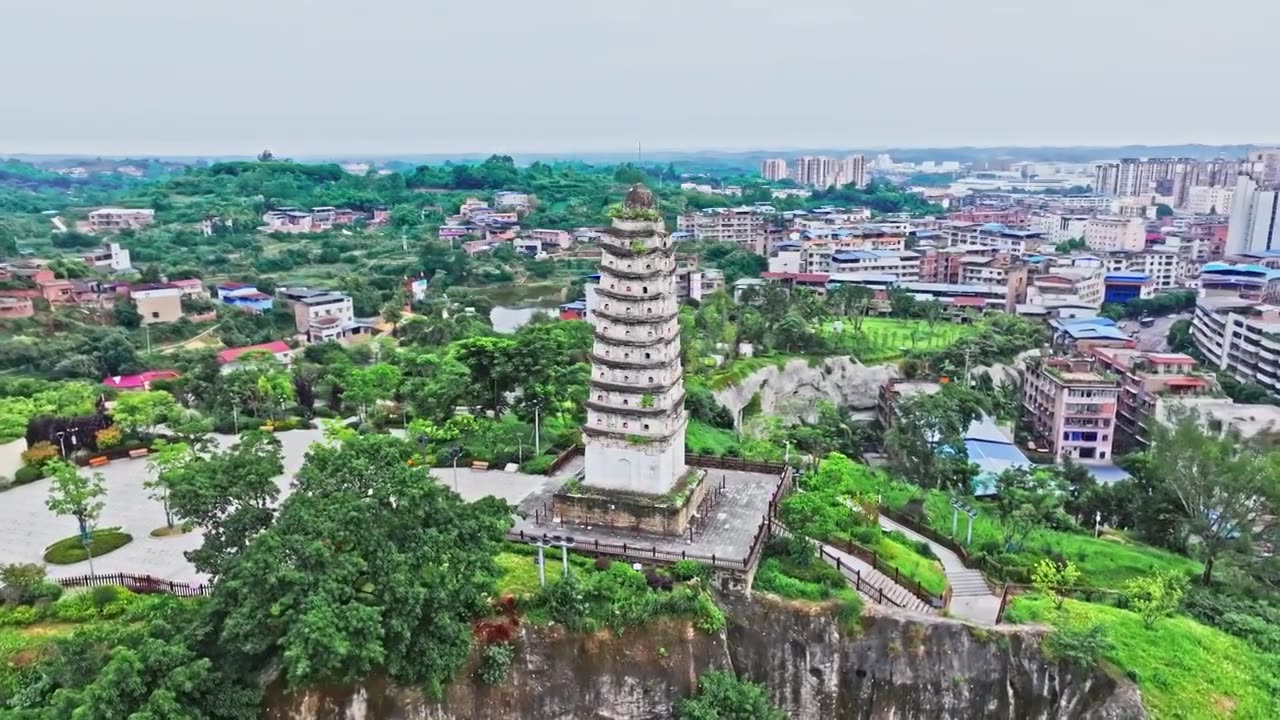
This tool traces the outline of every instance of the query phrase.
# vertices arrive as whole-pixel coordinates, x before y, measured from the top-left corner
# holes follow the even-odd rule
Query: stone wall
[[[896,365],[879,365],[867,366],[850,357],[830,357],[812,365],[805,359],[790,360],[781,368],[771,365],[757,370],[738,384],[715,392],[715,399],[729,409],[735,419],[758,392],[762,414],[781,417],[789,425],[801,421],[812,422],[817,419],[817,402],[823,400],[854,409],[872,409],[877,405],[879,386],[899,375]]]
[[[20,438],[0,446],[0,487],[6,487],[14,477],[16,473],[22,466],[21,454],[27,450],[27,444],[25,438]]]
[[[439,703],[428,701],[417,691],[393,687],[376,677],[358,686],[290,694],[271,689],[264,718],[278,720],[669,720],[675,703],[695,688],[697,675],[710,669],[730,669],[767,685],[775,702],[794,720],[878,720],[882,718],[1042,718],[1119,720],[1145,717],[1135,685],[1099,671],[1078,672],[1043,658],[1036,629],[1011,627],[982,631],[952,620],[901,615],[869,608],[860,636],[850,638],[839,630],[829,608],[758,595],[728,599],[726,607],[729,623],[725,633],[714,637],[695,631],[688,622],[662,621],[617,636],[609,632],[576,635],[557,628],[524,630],[506,683],[493,688],[476,679],[473,657]]]

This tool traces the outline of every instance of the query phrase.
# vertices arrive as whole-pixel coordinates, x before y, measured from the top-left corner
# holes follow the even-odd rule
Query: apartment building
[[[941,225],[939,230],[947,245],[973,245],[996,249],[1015,257],[1020,257],[1028,252],[1030,244],[1041,242],[1042,234],[1034,230],[1015,229],[999,223],[990,223],[984,224],[948,222]]]
[[[1212,262],[1204,265],[1201,269],[1199,277],[1199,286],[1203,295],[1209,296],[1218,295],[1238,296],[1253,301],[1262,301],[1272,303],[1280,303],[1280,270],[1266,267],[1260,264],[1234,264],[1223,262]]]
[[[1105,272],[1098,268],[1073,266],[1071,267],[1057,267],[1048,272],[1036,275],[1030,278],[1026,301],[1031,304],[1055,307],[1066,305],[1078,305],[1095,308],[1101,307],[1105,293]]]
[[[1234,185],[1226,187],[1212,186],[1194,186],[1189,189],[1186,202],[1182,208],[1188,212],[1201,215],[1220,214],[1230,213],[1234,191]]]
[[[1028,221],[1030,229],[1040,233],[1044,241],[1055,245],[1071,240],[1084,238],[1086,226],[1092,216],[1083,214],[1049,213],[1040,213],[1030,217]]]
[[[1104,303],[1111,303],[1122,304],[1135,300],[1144,300],[1154,297],[1156,288],[1155,283],[1151,276],[1144,273],[1128,272],[1114,272],[1104,274]]]
[[[81,256],[89,266],[96,269],[103,269],[115,272],[124,272],[132,270],[131,260],[129,251],[116,242],[110,242],[97,249],[85,253]]]
[[[1237,179],[1230,208],[1230,216],[1224,252],[1229,256],[1247,252],[1280,250],[1280,190],[1246,175],[1241,175]]]
[[[919,261],[920,255],[912,251],[886,251],[840,250],[830,254],[831,273],[851,273],[866,272],[890,274],[901,280],[914,281],[920,279]]]
[[[88,212],[88,229],[94,233],[139,229],[152,225],[155,219],[155,211],[150,209],[101,208]]]
[[[1084,358],[1047,358],[1026,367],[1023,379],[1023,412],[1031,424],[1036,438],[1058,460],[1069,458],[1080,463],[1105,463],[1111,460],[1115,431],[1116,410],[1121,384],[1116,376],[1093,369],[1091,360]]]
[[[145,283],[129,287],[129,294],[135,303],[143,325],[171,322],[178,320],[183,316],[181,301],[183,294],[182,288],[168,283]]]
[[[1146,352],[1130,348],[1108,348],[1096,347],[1091,349],[1097,368],[1120,378],[1120,390],[1116,410],[1116,428],[1122,443],[1130,447],[1142,447],[1150,443],[1158,405],[1162,400],[1203,396],[1214,391],[1214,384],[1209,377],[1195,372],[1196,360],[1187,354]]]
[[[1205,296],[1198,299],[1192,322],[1192,336],[1197,347],[1204,355],[1209,365],[1241,382],[1257,383],[1273,394],[1280,394],[1280,307],[1237,297],[1221,296]]]
[[[1100,252],[1112,252],[1116,251],[1137,252],[1143,250],[1146,245],[1146,228],[1144,220],[1136,217],[1128,218],[1106,216],[1090,218],[1085,222],[1083,238],[1090,249]]]
[[[1194,411],[1199,417],[1202,427],[1221,436],[1233,436],[1273,449],[1280,445],[1280,407],[1269,404],[1248,404],[1236,403],[1228,398],[1202,396],[1198,397],[1176,396],[1159,398],[1151,416],[1162,422],[1170,422],[1179,412]]]
[[[765,255],[767,250],[769,222],[773,209],[753,206],[744,206],[733,208],[712,208],[683,214],[677,217],[677,232],[687,234],[690,238],[698,240],[734,243],[754,253]]]
[[[778,181],[788,178],[788,170],[787,161],[782,158],[773,158],[764,160],[761,167],[761,174],[764,179],[768,181]]]
[[[720,270],[711,268],[701,269],[695,267],[678,267],[675,273],[675,293],[678,300],[690,299],[700,301],[709,294],[725,289],[726,284],[725,276]]]

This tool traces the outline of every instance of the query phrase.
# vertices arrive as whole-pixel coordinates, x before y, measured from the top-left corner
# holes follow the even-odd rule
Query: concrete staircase
[[[979,596],[988,596],[992,594],[990,589],[981,571],[974,569],[966,569],[962,570],[951,570],[946,573],[948,581],[952,589],[952,597]]]

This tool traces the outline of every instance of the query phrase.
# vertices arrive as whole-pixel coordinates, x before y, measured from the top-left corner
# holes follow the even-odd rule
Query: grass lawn
[[[45,562],[57,565],[71,564],[87,560],[89,552],[82,544],[78,534],[58,541],[48,547],[44,555]],[[123,532],[118,527],[96,530],[92,532],[90,548],[94,557],[99,557],[120,548],[132,541],[132,536]]]
[[[874,547],[880,557],[899,570],[902,575],[915,581],[932,594],[940,596],[944,594],[948,586],[948,582],[939,562],[935,559],[921,554],[909,541],[903,542],[886,534]]]
[[[927,321],[876,317],[868,317],[863,320],[860,333],[854,333],[852,320],[840,320],[843,334],[858,341],[861,348],[855,347],[855,353],[862,362],[881,362],[898,358],[903,355],[902,349],[936,350],[944,348],[962,338],[976,334],[981,330],[980,326],[947,322],[938,322],[931,326]],[[825,333],[834,333],[835,321],[822,326]]]
[[[733,431],[715,427],[698,420],[690,420],[687,425],[685,443],[687,452],[698,454],[721,456],[728,454],[731,450],[736,451],[739,446],[738,438]]]
[[[980,510],[974,521],[972,548],[1000,556],[1001,563],[1029,571],[1040,558],[1049,557],[1074,561],[1082,572],[1080,586],[1116,589],[1135,576],[1148,575],[1160,570],[1176,571],[1185,574],[1198,574],[1203,566],[1195,560],[1118,536],[1095,538],[1090,534],[1045,530],[1033,531],[1020,550],[1010,553],[1000,553],[1004,543],[1001,523],[985,511],[982,502],[971,502]],[[930,528],[943,535],[950,535],[952,511],[947,494],[936,490],[924,490],[908,483],[894,480],[881,473],[868,480],[863,492],[870,496],[878,496],[884,505],[900,511],[912,498],[924,496],[926,521]],[[961,517],[957,531],[962,537],[967,531],[967,518]],[[1025,578],[1014,577],[1014,581],[1025,582]]]
[[[1141,688],[1144,704],[1154,718],[1186,720],[1233,718],[1240,720],[1259,720],[1280,718],[1280,656],[1265,654],[1244,641],[1182,615],[1161,620],[1147,630],[1139,616],[1127,610],[1068,600],[1060,611],[1048,600],[1026,596],[1014,599],[1007,616],[1011,622],[1033,622],[1057,625],[1073,623],[1105,625],[1112,647],[1104,658],[1126,672]]]
[[[495,587],[495,595],[499,597],[510,595],[520,598],[530,597],[536,594],[540,588],[535,549],[527,545],[511,545],[509,550],[500,553],[494,558],[501,573]],[[546,556],[546,574],[549,583],[562,575],[562,561],[558,550],[548,550]],[[595,569],[590,560],[579,555],[570,554],[570,572],[579,579]]]

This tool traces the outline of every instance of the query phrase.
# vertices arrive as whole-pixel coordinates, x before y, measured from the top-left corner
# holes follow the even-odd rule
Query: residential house
[[[1121,383],[1116,412],[1116,426],[1121,439],[1131,447],[1149,445],[1153,428],[1151,421],[1159,402],[1165,399],[1204,396],[1214,391],[1214,385],[1209,377],[1195,372],[1196,362],[1191,356],[1179,353],[1146,352],[1130,348],[1108,348],[1096,347],[1091,349],[1097,367],[1118,377]]]
[[[351,296],[341,293],[300,287],[279,289],[276,294],[290,304],[294,310],[295,326],[298,333],[308,335],[313,324],[326,319],[336,320],[338,328],[355,321]],[[334,332],[334,322],[323,322],[323,326],[330,333]]]
[[[89,266],[96,269],[108,269],[113,272],[123,272],[132,270],[131,260],[129,251],[116,242],[111,242],[95,250],[83,254],[82,257]]]
[[[183,315],[181,304],[182,289],[169,283],[144,283],[129,287],[129,294],[135,303],[143,325],[178,321]]]
[[[234,282],[225,282],[216,286],[217,299],[219,303],[257,313],[269,311],[273,305],[273,298],[269,295],[260,291],[253,285]]]
[[[22,297],[0,296],[0,319],[13,319],[28,318],[34,316],[34,306],[31,299]]]
[[[1116,408],[1121,386],[1117,377],[1094,369],[1091,360],[1082,358],[1047,358],[1029,365],[1023,374],[1023,402],[1025,418],[1031,423],[1037,440],[1045,444],[1048,452],[1058,459],[1070,458],[1081,463],[1105,463],[1111,460],[1115,431]]]
[[[180,378],[180,373],[175,370],[153,370],[131,375],[105,377],[101,383],[108,388],[121,391],[138,390],[150,390],[153,382]]]
[[[293,349],[283,341],[278,340],[272,342],[223,350],[217,354],[217,359],[223,373],[231,372],[244,366],[248,360],[257,357],[269,357],[286,368],[291,365],[294,353]]]
[[[111,232],[144,228],[154,223],[155,217],[155,211],[150,209],[101,208],[88,212],[88,228],[92,233]]]

